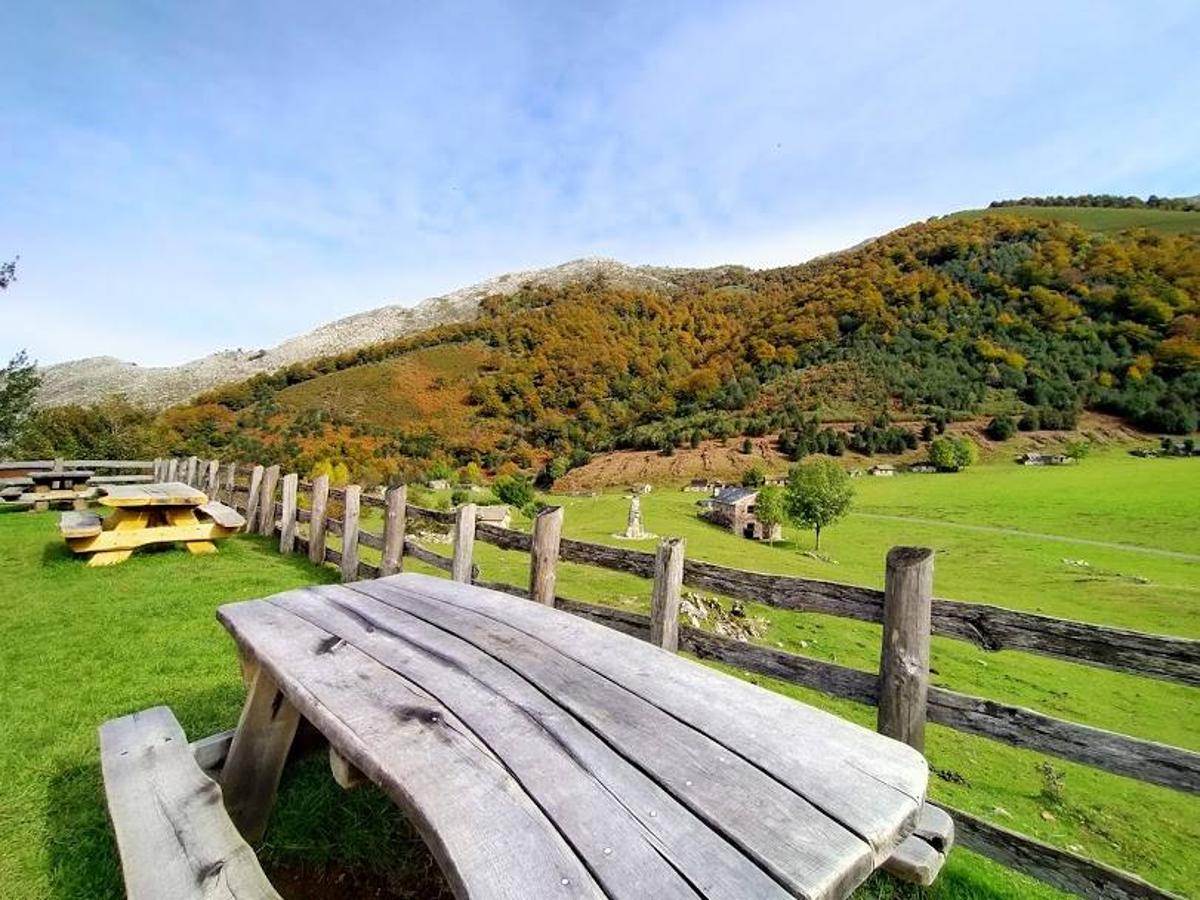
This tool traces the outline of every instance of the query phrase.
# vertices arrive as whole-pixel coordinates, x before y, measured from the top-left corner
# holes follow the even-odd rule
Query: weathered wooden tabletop
[[[102,504],[111,507],[187,506],[200,506],[206,503],[208,498],[204,493],[182,482],[169,482],[165,483],[116,485],[105,488],[105,494],[99,499]]]
[[[217,614],[243,651],[346,760],[387,791],[421,831],[458,896],[477,898],[617,897],[694,898],[843,897],[884,861],[913,827],[927,788],[927,763],[915,750],[878,734],[570,614],[486,589],[412,573],[347,585],[314,587],[222,607]],[[249,733],[249,702],[227,764],[226,802],[233,813],[246,782],[229,773],[235,757],[266,745]]]
[[[26,477],[35,484],[62,482],[84,482],[91,478],[95,473],[89,470],[61,470],[57,471],[40,471],[32,472]]]

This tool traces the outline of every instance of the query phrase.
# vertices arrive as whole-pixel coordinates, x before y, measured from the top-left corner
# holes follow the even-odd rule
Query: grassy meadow
[[[954,217],[974,219],[993,214],[1008,214],[1070,222],[1092,232],[1109,233],[1141,228],[1166,234],[1180,234],[1200,232],[1200,212],[1166,210],[1144,208],[1060,207],[1015,206],[992,209],[978,209],[955,213]]]
[[[335,577],[333,570],[279,556],[265,539],[243,536],[224,542],[218,555],[195,558],[177,550],[143,553],[112,569],[87,570],[60,544],[53,513],[0,512],[0,666],[7,690],[0,696],[0,898],[105,898],[122,896],[117,859],[104,812],[94,728],[107,718],[161,703],[171,705],[192,738],[233,726],[244,694],[231,641],[213,618],[217,605]],[[823,556],[810,555],[811,536],[791,531],[774,547],[738,539],[695,518],[696,495],[661,486],[643,499],[645,525],[655,535],[683,535],[690,555],[738,567],[880,586],[886,548],[903,542],[938,549],[935,591],[947,596],[1192,637],[1200,635],[1200,546],[1185,497],[1200,495],[1200,464],[1184,460],[1140,460],[1109,450],[1074,468],[1034,470],[996,462],[956,475],[861,479],[854,514],[823,535]],[[1195,896],[1200,877],[1200,801],[1192,797],[931,725],[928,738],[931,796],[1019,831],[1130,870],[1182,895]],[[334,883],[348,896],[435,897],[443,887],[422,845],[389,801],[374,791],[340,792],[319,755],[288,769],[261,857],[284,897],[329,897]],[[986,653],[955,640],[934,640],[935,683],[1074,720],[1200,750],[1200,717],[1194,689],[1012,652]],[[869,671],[877,666],[879,629],[869,624],[750,606],[746,612],[769,621],[763,642]],[[923,892],[879,875],[859,896],[961,900],[1058,897],[1059,893],[959,848],[932,890]],[[648,582],[604,570],[563,565],[560,594],[637,609],[648,609]],[[549,497],[566,507],[565,534],[613,544],[626,519],[627,499],[616,491],[591,497]],[[874,709],[745,673],[733,673],[872,727]],[[527,579],[527,558],[477,543],[477,557],[486,578],[521,583]],[[373,509],[364,527],[382,530]]]

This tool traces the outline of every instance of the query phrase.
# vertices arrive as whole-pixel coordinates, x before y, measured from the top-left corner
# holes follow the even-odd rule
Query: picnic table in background
[[[88,566],[110,565],[126,561],[135,549],[148,545],[182,542],[191,554],[216,553],[215,540],[234,534],[246,522],[240,514],[224,504],[209,500],[204,493],[181,482],[108,486],[98,502],[114,510],[105,520],[90,512],[64,513],[60,521],[60,530],[72,552],[89,555]]]
[[[96,497],[98,493],[97,489],[87,484],[95,473],[89,470],[57,470],[53,471],[35,471],[26,476],[32,484],[32,490],[21,495],[19,501],[33,504],[35,511],[47,511],[51,504],[70,503],[77,509],[86,509],[88,501]]]

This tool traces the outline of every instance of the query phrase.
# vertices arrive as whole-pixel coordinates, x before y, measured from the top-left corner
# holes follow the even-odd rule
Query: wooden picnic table
[[[47,511],[51,504],[69,504],[78,509],[85,509],[88,502],[98,494],[95,488],[88,485],[88,481],[95,474],[89,470],[54,470],[30,472],[26,477],[33,489],[20,495],[19,502],[32,503],[35,511]]]
[[[420,830],[457,896],[476,898],[842,898],[885,861],[917,826],[927,787],[927,763],[916,750],[838,718],[562,611],[483,588],[411,573],[366,582],[306,588],[219,608],[218,617],[237,642],[252,682],[221,776],[225,806],[244,837],[253,842],[262,836],[299,718],[307,719],[328,739],[335,772],[344,785],[364,777],[385,789]]]
[[[216,553],[214,540],[234,534],[244,523],[244,518],[234,510],[220,503],[210,502],[204,493],[181,482],[108,486],[98,502],[114,510],[105,520],[90,512],[64,513],[59,528],[72,552],[89,555],[88,566],[110,565],[126,561],[136,548],[154,544],[182,542],[191,554]]]

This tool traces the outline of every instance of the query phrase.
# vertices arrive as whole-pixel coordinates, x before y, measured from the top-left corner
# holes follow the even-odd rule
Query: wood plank
[[[323,563],[326,549],[326,520],[329,491],[329,479],[327,475],[322,475],[315,478],[311,486],[309,530],[307,541],[309,558],[311,562],[318,565]]]
[[[554,506],[541,509],[534,518],[530,555],[530,578],[529,595],[536,602],[546,605],[554,606],[559,550],[564,515],[562,507]]]
[[[682,538],[663,539],[657,548],[653,589],[651,598],[650,643],[672,653],[678,650],[679,618],[682,579],[685,551],[685,544]]]
[[[208,518],[225,528],[236,530],[240,529],[245,523],[245,518],[235,509],[217,501],[210,501],[196,508],[196,512],[200,515]]]
[[[358,576],[358,543],[361,489],[359,485],[350,485],[346,488],[343,502],[344,506],[344,513],[342,524],[341,576],[343,581],[355,580]]]
[[[727,823],[710,826],[670,792],[640,770],[650,760],[681,769],[680,792],[700,797],[700,806],[725,792],[731,817],[741,821],[743,830],[768,831],[764,823],[775,815],[787,837],[772,834],[780,861],[809,890],[820,877],[820,863],[832,861],[839,878],[845,870],[822,831],[805,822],[816,812],[807,806],[798,810],[772,801],[792,794],[756,770],[750,770],[771,795],[756,807],[744,795],[754,793],[755,782],[735,784],[737,776],[712,756],[715,772],[688,772],[695,781],[690,791],[684,787],[683,766],[665,746],[649,748],[632,763],[613,748],[613,729],[600,736],[561,705],[559,698],[477,647],[399,609],[362,595],[354,588],[319,588],[274,598],[274,602],[366,654],[436,696],[499,758],[521,787],[555,823],[610,897],[696,897],[691,885],[703,885],[706,898],[785,897],[790,894],[737,845],[719,834]],[[863,843],[834,825],[833,836],[862,857]],[[817,812],[818,825],[829,820]]]
[[[913,834],[905,840],[883,864],[883,870],[902,880],[927,887],[933,884],[945,861],[945,855],[917,836]]]
[[[196,456],[189,456],[186,461],[185,474],[184,481],[189,485],[193,487],[198,487],[198,467],[199,461]]]
[[[180,482],[166,482],[168,483],[121,485],[113,486],[107,489],[105,495],[100,498],[100,503],[113,508],[128,507],[172,506],[200,506],[207,502],[208,498],[203,492]]]
[[[280,532],[279,549],[281,553],[288,554],[292,553],[294,549],[297,530],[297,500],[298,474],[290,473],[282,479],[281,501]]]
[[[223,766],[236,729],[230,729],[192,741],[190,747],[194,759],[199,767],[207,772],[219,770]]]
[[[256,654],[259,663],[236,729],[221,776],[225,805],[234,824],[246,839],[257,842],[262,838],[274,803],[283,768],[299,722],[299,712],[286,698]]]
[[[510,773],[456,716],[426,692],[347,643],[269,603],[251,602],[220,607],[218,617],[242,647],[247,647],[280,684],[286,695],[348,761],[389,794],[425,839],[457,897],[475,900],[546,900],[553,898],[604,898],[600,888],[541,810],[522,791],[514,790]]]
[[[275,497],[279,483],[281,468],[277,465],[273,465],[264,470],[261,488],[261,494],[258,506],[257,519],[250,519],[250,527],[255,528],[258,534],[265,536],[274,536],[276,517],[276,504]]]
[[[133,530],[119,530],[103,531],[91,537],[68,538],[68,545],[74,553],[97,553],[107,551],[128,551],[158,543],[191,542],[208,542],[230,536],[235,531],[211,521],[184,525],[164,525],[138,528]]]
[[[930,651],[930,612],[932,595],[934,551],[926,548],[893,547],[886,556],[884,615],[881,648],[877,728],[880,733],[904,742],[920,752],[924,751]]]
[[[168,460],[166,482],[168,483],[172,483],[177,481],[179,469],[179,459],[173,457]]]
[[[332,777],[337,784],[344,790],[352,790],[369,783],[368,779],[333,746],[329,744],[328,755]]]
[[[455,517],[451,577],[455,581],[469,583],[473,575],[473,549],[476,524],[476,504],[466,503],[457,509]]]
[[[395,574],[403,569],[403,553],[406,529],[407,486],[402,484],[389,489],[386,495],[386,504],[385,523],[381,553],[380,574],[385,575]]]
[[[132,900],[159,900],[164,897],[201,900],[281,900],[263,873],[252,850],[240,836],[223,810],[221,788],[198,767],[181,728],[168,708],[158,707],[107,722],[100,728],[100,754],[108,807],[120,853],[127,895]]]
[[[256,527],[258,512],[261,501],[261,488],[265,470],[263,466],[257,464],[252,470],[249,481],[245,512],[246,524],[245,529],[247,533],[253,532]]]
[[[536,604],[515,602],[503,594],[411,573],[356,586],[357,590],[412,611],[419,606],[424,616],[452,624],[458,634],[471,627],[474,641],[498,658],[532,640],[590,669],[679,721],[685,721],[704,735],[767,772],[869,842],[880,863],[915,823],[924,796],[927,774],[925,759],[910,748],[841,719],[677,657],[616,632]],[[515,663],[523,664],[537,654],[525,653]]]
[[[405,554],[429,565],[447,572],[452,572],[452,563],[451,559],[421,546],[412,539],[405,539]]]
[[[90,537],[100,534],[102,530],[102,525],[100,517],[96,513],[81,511],[62,512],[60,517],[59,528],[63,538],[81,538]]]
[[[218,499],[220,467],[220,462],[216,459],[211,459],[207,465],[207,476],[205,480],[205,493],[209,498],[214,500]]]

